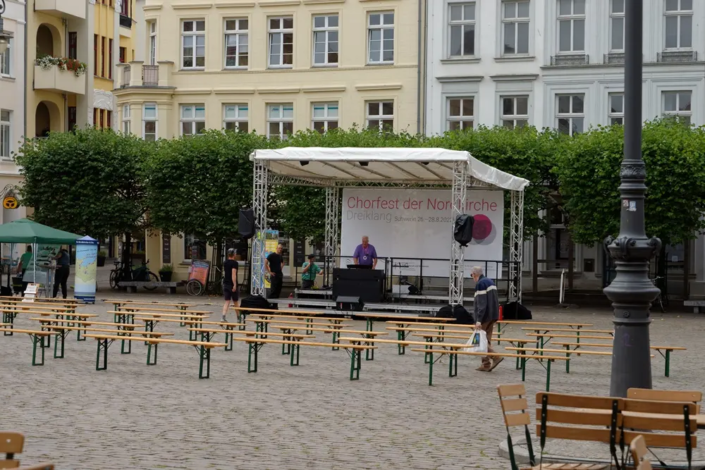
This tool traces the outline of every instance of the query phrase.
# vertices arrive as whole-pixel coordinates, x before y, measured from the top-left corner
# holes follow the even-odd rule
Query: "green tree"
[[[697,232],[705,229],[705,221],[701,217],[705,209],[705,187],[701,184],[705,177],[705,129],[686,126],[672,120],[656,120],[645,125],[643,129],[642,150],[647,172],[647,193],[645,203],[646,230],[649,236],[658,236],[665,244],[682,242],[695,238]],[[560,181],[560,187],[569,217],[569,227],[575,242],[586,244],[601,243],[607,235],[618,235],[620,216],[620,167],[623,157],[623,128],[619,126],[595,128],[584,134],[574,136],[562,150],[554,170]]]
[[[145,162],[154,146],[136,137],[117,134],[109,130],[103,131],[90,128],[69,133],[52,133],[45,139],[27,140],[18,152],[17,161],[24,179],[20,191],[23,205],[34,207],[33,220],[56,228],[100,239],[125,234],[127,250],[123,250],[124,260],[128,260],[131,233],[146,229],[143,169]]]
[[[212,130],[198,136],[160,142],[156,151],[147,162],[147,201],[150,219],[154,227],[168,234],[193,234],[200,240],[218,246],[223,239],[237,237],[239,209],[251,206],[253,165],[249,158],[253,150],[270,146],[267,140],[255,134],[225,132]]]

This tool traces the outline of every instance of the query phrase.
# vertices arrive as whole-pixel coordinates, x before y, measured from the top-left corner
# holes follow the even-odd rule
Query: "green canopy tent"
[[[81,236],[68,232],[52,228],[28,219],[21,219],[16,221],[0,225],[0,243],[11,243],[34,244],[33,251],[34,270],[36,274],[36,263],[37,245],[41,244],[48,245],[74,245]],[[8,288],[10,285],[10,269],[8,269]]]

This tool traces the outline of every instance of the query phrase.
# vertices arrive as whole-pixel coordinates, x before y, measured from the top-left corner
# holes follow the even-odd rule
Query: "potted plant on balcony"
[[[102,268],[105,264],[106,259],[107,255],[107,252],[103,250],[99,250],[97,256],[97,266]]]
[[[35,59],[35,64],[41,67],[42,69],[47,70],[54,66],[58,67],[62,71],[72,71],[77,76],[83,75],[86,71],[87,66],[86,64],[75,59],[65,58],[58,58],[47,55]]]
[[[165,264],[160,268],[159,272],[160,278],[162,282],[171,282],[173,271],[173,266],[169,264]]]

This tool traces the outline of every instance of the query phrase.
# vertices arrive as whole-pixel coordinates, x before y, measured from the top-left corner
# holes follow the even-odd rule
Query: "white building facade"
[[[621,123],[623,118],[624,0],[440,0],[428,3],[427,15],[425,132],[431,134],[478,125],[511,127],[529,124],[539,128],[550,127],[569,134],[587,131],[591,126]],[[644,81],[643,116],[645,120],[668,114],[699,125],[705,122],[705,2],[693,0],[644,0]],[[539,241],[538,254],[540,272],[566,268],[570,243],[559,215],[553,217],[551,233]],[[590,279],[600,278],[603,255],[601,247],[575,246],[575,268],[579,276]],[[705,254],[702,236],[692,246],[689,272],[696,272],[698,284],[705,280],[702,260]],[[668,262],[683,265],[684,247],[669,247]],[[525,268],[531,269],[531,249],[526,249]]]

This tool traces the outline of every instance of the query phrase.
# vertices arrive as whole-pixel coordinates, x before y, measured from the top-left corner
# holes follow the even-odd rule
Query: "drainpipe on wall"
[[[418,55],[417,59],[418,63],[417,74],[417,133],[421,133],[421,114],[422,106],[421,102],[423,94],[421,88],[422,58],[422,43],[423,15],[422,10],[423,0],[418,0]]]

